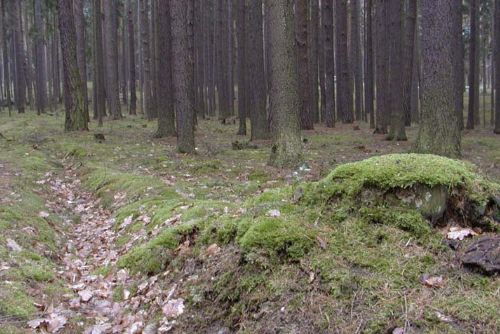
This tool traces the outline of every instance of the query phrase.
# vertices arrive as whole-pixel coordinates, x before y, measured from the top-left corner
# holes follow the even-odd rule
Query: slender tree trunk
[[[23,48],[25,51],[25,57],[23,60],[23,64],[25,75],[25,80],[27,96],[27,103],[31,108],[34,104],[34,92],[33,85],[34,79],[32,55],[34,54],[34,50],[31,44],[31,40],[28,36],[28,34],[31,30],[31,22],[28,17],[28,12],[26,8],[26,3],[21,2],[21,35]]]
[[[464,92],[465,88],[464,69],[464,53],[465,55],[463,36],[463,17],[462,8],[461,4],[453,6],[453,15],[454,25],[453,23],[454,33],[453,43],[455,57],[453,59],[454,61],[453,72],[455,87],[455,109],[457,116],[460,130],[464,129],[464,118],[463,114],[464,106]]]
[[[122,17],[121,24],[122,22],[121,29],[121,55],[120,72],[121,74],[120,85],[122,101],[123,105],[128,105],[128,100],[127,79],[127,73],[128,54],[127,49],[128,45],[127,26],[127,21],[128,23],[127,16],[128,12],[123,4],[122,7]]]
[[[2,46],[3,68],[3,72],[5,89],[5,93],[7,105],[9,112],[9,117],[11,114],[11,106],[12,102],[11,97],[11,85],[9,63],[9,42],[11,39],[11,31],[7,28],[9,23],[7,19],[6,10],[6,0],[0,0],[1,9],[0,13],[2,20],[1,30],[2,34]]]
[[[248,31],[247,38],[249,43],[247,47],[248,65],[248,80],[253,86],[248,92],[248,109],[250,113],[251,125],[251,140],[269,139],[270,135],[268,118],[266,108],[266,94],[265,85],[266,81],[264,69],[264,53],[263,42],[264,38],[263,25],[262,4],[262,0],[247,0],[248,20]]]
[[[174,103],[177,119],[177,148],[180,153],[194,153],[195,149],[193,115],[192,86],[193,82],[191,77],[192,73],[192,55],[189,54],[189,37],[188,26],[193,24],[192,18],[189,18],[188,2],[193,0],[170,0],[171,12],[172,36],[173,83],[174,87]]]
[[[273,144],[269,163],[275,167],[294,166],[302,160],[302,146],[300,132],[300,103],[297,67],[296,65],[294,35],[293,1],[287,0],[266,0],[267,17],[269,21],[270,33],[270,78],[271,90],[270,94],[273,125]]]
[[[360,0],[351,0],[352,7],[351,8],[351,39],[352,59],[351,61],[353,65],[352,72],[354,81],[355,97],[355,110],[356,120],[360,121],[364,113],[363,108],[363,67],[361,47],[360,20],[360,14],[361,10],[360,5]]]
[[[172,75],[172,59],[171,55],[172,47],[171,19],[170,6],[169,2],[160,0],[158,4],[158,33],[161,38],[158,38],[158,53],[163,56],[159,57],[158,70],[158,103],[160,107],[158,110],[158,128],[155,136],[159,138],[175,135],[175,119],[173,98]]]
[[[403,76],[401,75],[403,68],[402,60],[403,56],[402,39],[402,21],[401,19],[403,10],[401,0],[389,0],[390,26],[390,36],[391,41],[390,54],[390,105],[391,115],[390,130],[387,139],[389,140],[406,141],[407,139],[405,128],[405,116],[403,106],[402,93],[403,95]]]
[[[337,78],[337,109],[341,118],[343,123],[353,123],[353,98],[350,81],[350,74],[348,52],[348,19],[347,0],[338,0],[336,3],[336,42],[337,46],[336,51],[336,63],[335,61]]]
[[[325,72],[325,56],[326,51],[325,40],[325,31],[326,31],[324,15],[329,15],[325,13],[325,3],[331,0],[327,0],[325,1],[321,1],[320,12],[321,10],[321,28],[319,32],[318,59],[319,85],[320,118],[321,122],[325,123],[326,115],[326,103]],[[333,11],[331,14],[333,22]],[[333,25],[332,27],[332,36],[333,34]]]
[[[413,1],[409,1],[407,12],[405,16],[405,26],[404,33],[405,31],[404,44],[404,58],[403,101],[403,107],[405,119],[405,125],[410,126],[412,121],[411,116],[411,90],[413,81],[414,67],[414,62],[416,34],[417,30],[416,29],[417,12],[418,0]]]
[[[73,0],[74,19],[76,31],[77,41],[77,51],[78,67],[80,72],[82,83],[82,87],[84,94],[84,109],[88,118],[88,101],[87,78],[86,51],[86,32],[85,34],[86,25],[84,15],[83,0]]]
[[[53,78],[54,78],[53,82],[54,96],[55,98],[53,102],[54,106],[62,101],[61,87],[60,64],[60,34],[58,29],[55,29],[54,33],[53,46],[52,44],[53,50],[53,57],[52,61],[53,65]],[[54,26],[57,27],[58,25],[58,20],[59,19],[55,18]]]
[[[500,0],[495,0],[495,17],[494,22],[495,26],[494,41],[494,47],[495,52],[493,53],[495,58],[495,67],[494,71],[495,75],[495,104],[495,126],[494,133],[500,134]]]
[[[310,80],[309,76],[308,39],[308,26],[309,8],[307,0],[296,0],[295,5],[295,32],[297,48],[297,59],[298,73],[300,78],[299,83],[299,92],[301,100],[300,116],[301,122],[301,128],[307,130],[313,129],[314,119],[311,112],[310,99]]]
[[[111,0],[107,1],[104,1],[105,25],[106,59],[105,57],[106,65],[106,71],[107,75],[106,84],[106,96],[108,103],[109,112],[113,119],[119,119],[122,117],[120,105],[119,92],[118,63],[118,43],[117,38],[118,34],[117,23],[117,11],[116,0]]]
[[[134,17],[134,11],[132,5],[131,0],[127,0],[128,18],[127,16],[128,26],[128,40],[129,62],[129,84],[130,94],[129,115],[136,115],[137,103],[136,73],[135,50],[135,40]]]
[[[246,135],[247,129],[246,130],[247,101],[246,58],[246,17],[245,0],[238,0],[237,17],[237,27],[238,59],[238,105],[239,127],[237,134],[240,135]]]
[[[375,129],[374,106],[374,63],[373,40],[373,0],[366,0],[366,45],[365,56],[366,60],[365,64],[365,82],[364,86],[365,92],[365,113],[369,114],[370,120],[370,128]]]
[[[327,127],[335,127],[335,68],[334,45],[333,16],[333,0],[323,0],[322,5],[322,20],[324,31],[323,30],[324,62],[325,75],[324,80],[325,108],[323,116],[323,120]]]
[[[152,99],[152,89],[151,84],[152,80],[151,65],[150,46],[149,29],[149,20],[148,16],[149,10],[149,0],[142,0],[140,3],[141,7],[140,10],[141,32],[142,55],[143,55],[142,61],[144,84],[143,82],[144,108],[144,112],[146,116],[149,120],[153,120]]]
[[[58,8],[59,28],[61,39],[61,45],[63,64],[64,88],[64,101],[66,113],[65,128],[66,131],[75,131],[88,130],[88,119],[85,113],[84,106],[84,95],[82,85],[81,76],[79,72],[77,57],[77,40],[75,24],[73,17],[73,5],[71,1],[63,0],[58,0]]]
[[[102,125],[102,118],[106,115],[105,108],[106,99],[105,84],[105,79],[104,58],[102,34],[102,21],[101,0],[93,0],[94,26],[94,79],[95,87],[93,88],[95,92],[94,113],[98,119],[99,125]]]
[[[376,19],[376,54],[375,58],[376,66],[376,122],[375,133],[380,134],[387,134],[387,118],[389,101],[388,96],[389,87],[388,86],[389,77],[388,72],[387,55],[388,51],[385,47],[385,41],[388,35],[386,22],[387,14],[387,8],[385,0],[378,0],[376,3],[375,15]]]
[[[456,112],[454,108],[456,93],[456,86],[453,81],[454,52],[453,39],[458,37],[454,32],[456,21],[448,19],[453,16],[453,9],[458,3],[454,0],[422,0],[422,64],[423,68],[422,83],[422,118],[416,145],[416,151],[422,153],[429,153],[455,157],[459,157],[461,136]]]
[[[15,58],[15,100],[18,113],[25,113],[26,97],[26,85],[24,63],[25,56],[24,53],[24,49],[22,40],[21,17],[20,1],[12,1],[11,6],[13,34],[13,43]]]
[[[467,124],[467,129],[473,129],[479,122],[479,87],[480,83],[479,78],[480,45],[479,12],[479,0],[470,0],[470,30],[471,34],[469,60],[469,100]]]
[[[36,88],[36,105],[37,113],[40,114],[44,112],[47,105],[47,72],[46,68],[45,45],[45,40],[44,38],[45,34],[44,23],[42,15],[42,0],[35,0],[34,5],[34,24],[35,32],[34,30],[35,48]]]
[[[310,84],[310,106],[313,119],[315,123],[319,122],[319,106],[318,102],[319,98],[318,81],[318,54],[319,32],[319,25],[320,21],[319,16],[320,12],[319,7],[319,0],[311,0],[310,5],[310,10],[309,31],[308,35],[309,41],[309,62]]]

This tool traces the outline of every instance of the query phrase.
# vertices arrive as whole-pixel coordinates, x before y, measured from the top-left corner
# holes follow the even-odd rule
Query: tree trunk
[[[366,0],[366,45],[365,56],[366,60],[365,77],[365,82],[364,86],[365,92],[365,113],[369,114],[370,120],[370,128],[375,128],[374,107],[374,63],[373,40],[373,0]]]
[[[152,85],[151,87],[152,80],[151,65],[149,29],[149,20],[148,16],[149,10],[149,0],[142,0],[140,4],[141,38],[142,50],[143,78],[144,82],[143,84],[144,106],[144,112],[146,116],[149,120],[153,120],[152,97]]]
[[[297,58],[298,74],[300,78],[299,83],[299,92],[301,100],[300,114],[301,126],[302,129],[307,130],[313,129],[314,119],[311,112],[310,99],[309,59],[308,56],[308,26],[309,8],[307,0],[296,0],[295,5],[295,32],[297,48]]]
[[[79,72],[77,57],[77,41],[75,23],[73,17],[73,6],[71,1],[63,0],[58,0],[58,8],[59,28],[61,39],[61,45],[63,64],[64,92],[64,101],[66,113],[65,124],[65,131],[71,131],[88,130],[88,119],[85,113],[84,106],[84,95],[82,85],[81,76]]]
[[[495,61],[494,59],[495,67],[494,71],[495,75],[495,111],[495,126],[494,133],[500,134],[500,0],[495,0],[495,17],[494,21],[495,26],[494,41],[494,53]]]
[[[1,9],[0,13],[2,21],[1,29],[2,35],[2,49],[3,67],[3,71],[5,90],[6,101],[9,112],[9,117],[11,114],[11,106],[12,102],[11,97],[11,84],[9,64],[9,42],[11,39],[11,32],[7,28],[9,23],[7,19],[6,11],[6,7],[5,0],[0,0]]]
[[[266,80],[265,76],[263,40],[264,36],[263,27],[262,0],[247,0],[247,7],[248,13],[247,17],[248,31],[247,38],[249,43],[247,47],[248,65],[248,80],[253,86],[248,92],[248,109],[250,113],[251,125],[251,140],[269,139],[270,135],[268,118],[266,108],[266,91],[265,86]]]
[[[122,101],[123,105],[128,105],[127,77],[128,71],[127,72],[128,54],[127,49],[128,45],[127,30],[127,21],[128,23],[127,16],[128,12],[123,3],[121,6],[122,10],[121,31],[121,51],[120,74],[121,72],[120,79],[120,85]]]
[[[80,72],[82,83],[82,87],[84,94],[84,109],[88,118],[88,102],[87,79],[86,50],[86,37],[85,33],[86,25],[84,15],[83,0],[73,0],[74,19],[76,31],[77,41],[77,51],[78,67]]]
[[[157,11],[158,35],[162,37],[157,39],[157,43],[158,52],[161,56],[158,63],[158,104],[161,108],[158,108],[158,128],[155,136],[159,138],[175,135],[175,119],[173,99],[172,74],[172,45],[171,20],[170,5],[168,1],[159,1]]]
[[[11,6],[13,34],[13,44],[15,56],[15,100],[18,113],[25,113],[26,97],[26,85],[24,63],[25,56],[24,53],[21,24],[21,16],[20,1],[12,1]]]
[[[455,0],[422,0],[422,64],[423,68],[422,79],[422,114],[420,127],[416,145],[416,151],[422,153],[429,153],[453,157],[459,157],[461,136],[456,112],[454,108],[456,95],[456,86],[453,81],[454,52],[453,39],[457,37],[454,26],[455,20],[448,19],[454,15],[453,8],[457,5]]]
[[[193,115],[193,102],[191,93],[193,81],[190,77],[192,74],[192,55],[189,54],[189,37],[188,26],[192,24],[192,18],[189,18],[188,1],[184,0],[171,0],[169,3],[171,7],[172,41],[173,78],[174,92],[174,103],[177,119],[177,148],[180,153],[194,153],[195,149]]]
[[[269,163],[275,167],[296,166],[302,159],[302,145],[300,133],[300,102],[294,38],[293,0],[266,0],[267,17],[269,21],[270,33],[270,82],[271,86],[270,97],[271,110],[273,122],[273,144]]]
[[[96,100],[94,102],[94,113],[97,118],[100,126],[102,124],[102,119],[105,114],[105,102],[106,98],[104,76],[105,76],[103,44],[102,37],[102,21],[101,0],[93,0],[94,26],[94,81],[95,85],[93,88],[95,92],[94,96]]]
[[[129,68],[129,84],[130,94],[129,115],[136,115],[137,111],[136,112],[137,107],[136,78],[135,48],[135,41],[134,18],[134,11],[131,2],[131,0],[127,0],[128,16],[128,34]]]
[[[308,35],[309,41],[309,62],[310,84],[311,85],[310,92],[310,105],[312,116],[315,123],[319,122],[319,106],[318,101],[319,97],[318,84],[318,54],[319,32],[319,25],[320,21],[319,16],[320,12],[319,7],[319,0],[312,0],[310,10],[309,31]]]
[[[388,70],[387,58],[388,51],[385,45],[388,34],[386,21],[387,15],[387,3],[383,0],[377,0],[375,11],[376,25],[376,51],[375,55],[376,71],[376,122],[375,133],[380,134],[387,134],[387,129],[388,107],[389,103],[388,94],[389,89],[388,84],[389,79]]]
[[[353,98],[350,81],[350,74],[348,52],[348,19],[347,0],[338,0],[336,3],[336,42],[337,46],[336,51],[336,62],[335,60],[337,79],[337,109],[343,123],[353,123]]]
[[[323,116],[323,120],[327,127],[335,127],[335,68],[334,46],[333,13],[333,0],[324,0],[322,3],[322,21],[323,25],[324,67],[325,70],[324,79],[325,108]]]
[[[464,129],[464,118],[463,114],[464,106],[464,91],[465,87],[464,74],[464,53],[465,55],[463,36],[463,20],[462,5],[458,4],[453,7],[453,15],[454,25],[453,23],[454,33],[453,43],[455,57],[454,58],[453,72],[455,88],[455,101],[454,108],[456,112],[460,129]]]
[[[412,121],[411,116],[411,92],[414,70],[414,62],[416,34],[417,7],[418,1],[409,1],[407,12],[405,16],[404,57],[404,65],[403,72],[404,70],[403,89],[403,107],[406,126],[410,126]]]
[[[361,47],[360,25],[360,0],[351,0],[352,7],[351,10],[351,41],[352,57],[351,61],[353,66],[352,71],[354,81],[355,97],[355,110],[356,120],[359,121],[362,119],[363,111],[363,67]]]
[[[105,31],[106,55],[105,59],[106,63],[106,72],[107,76],[106,83],[106,96],[108,103],[108,110],[113,119],[119,119],[122,117],[120,105],[119,92],[118,63],[118,44],[117,37],[118,33],[117,24],[117,13],[116,0],[110,0],[108,1],[104,1],[105,25]]]
[[[239,127],[237,134],[240,135],[246,135],[247,100],[246,59],[246,17],[245,0],[238,0],[237,15],[237,32],[238,54],[238,105]]]
[[[390,104],[391,116],[390,129],[387,140],[406,141],[407,139],[405,128],[405,116],[403,106],[402,93],[403,95],[403,76],[400,74],[403,73],[402,58],[403,58],[402,37],[402,4],[401,0],[389,0],[390,26],[390,66]]]
[[[470,41],[469,64],[469,100],[467,124],[467,129],[473,129],[479,122],[479,69],[480,51],[479,6],[479,0],[470,0],[470,31],[471,37]]]
[[[35,0],[34,5],[34,23],[35,57],[36,79],[36,108],[39,115],[44,112],[47,105],[47,72],[46,68],[45,45],[44,35],[45,36],[44,22],[42,14],[42,0]]]

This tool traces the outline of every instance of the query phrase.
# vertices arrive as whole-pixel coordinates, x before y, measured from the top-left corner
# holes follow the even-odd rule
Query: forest
[[[397,334],[444,333],[500,333],[500,0],[0,0],[0,334],[48,333],[79,334],[146,334],[167,333],[248,334],[384,333]]]

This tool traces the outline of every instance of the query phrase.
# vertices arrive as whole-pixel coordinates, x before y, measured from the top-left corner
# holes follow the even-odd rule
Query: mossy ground
[[[43,185],[34,190],[34,182],[46,171],[58,171],[62,159],[78,168],[85,187],[93,191],[115,215],[117,229],[131,215],[135,221],[121,231],[117,243],[127,244],[138,230],[151,231],[176,215],[180,218],[170,227],[164,227],[157,236],[139,241],[118,261],[117,268],[102,268],[107,271],[125,267],[136,273],[156,274],[168,269],[172,274],[164,280],[179,284],[178,291],[188,302],[189,321],[179,321],[178,332],[204,332],[213,324],[220,324],[244,333],[271,331],[314,333],[323,331],[380,333],[408,322],[418,331],[434,333],[483,331],[494,333],[498,328],[498,279],[464,271],[458,264],[455,253],[441,244],[442,236],[432,232],[426,221],[412,210],[390,212],[373,207],[354,212],[357,192],[365,186],[407,187],[416,182],[432,185],[462,185],[479,199],[489,189],[486,180],[477,178],[467,162],[453,162],[427,156],[428,165],[414,165],[413,156],[395,156],[365,161],[357,165],[345,165],[331,172],[339,164],[388,153],[401,153],[410,149],[410,143],[388,143],[362,125],[359,132],[346,125],[333,130],[321,128],[303,133],[307,139],[305,155],[310,172],[279,171],[266,166],[270,143],[260,141],[257,149],[235,151],[230,144],[237,139],[235,126],[223,126],[214,121],[200,121],[197,156],[187,156],[175,153],[175,139],[153,139],[155,124],[136,117],[106,123],[102,130],[92,126],[90,133],[63,133],[63,116],[16,115],[10,119],[1,113],[0,132],[12,141],[0,141],[2,152],[0,162],[23,175],[9,175],[9,181],[23,200],[13,209],[2,206],[0,210],[0,230],[12,229],[12,220],[41,230],[36,236],[15,235],[26,251],[21,254],[23,266],[9,272],[9,279],[19,286],[33,281],[46,286],[52,285],[53,264],[45,257],[36,257],[30,245],[33,239],[49,251],[53,251],[57,241],[56,232],[36,214],[43,208]],[[493,179],[500,180],[498,169],[500,141],[479,129],[464,136],[464,156]],[[29,318],[34,295],[8,295],[19,308],[0,307],[0,313]],[[419,282],[422,274],[444,276],[445,286],[440,289],[427,288]],[[325,209],[332,195],[344,194],[346,202],[335,211]],[[187,265],[194,258],[197,263],[196,278],[185,279]],[[209,258],[204,251],[211,243],[217,243],[222,250]],[[10,255],[5,249],[5,240],[0,237],[0,259],[4,262]],[[436,311],[455,319],[452,324],[439,321]],[[92,135],[103,132],[107,140],[99,144]],[[178,249],[186,240],[190,240],[188,254]],[[376,168],[379,162],[394,164],[393,168]],[[142,215],[150,217],[149,223],[134,219]],[[305,190],[300,199],[293,198],[301,187]],[[303,183],[324,178],[321,182],[307,186]],[[351,176],[348,183],[332,181]],[[58,217],[48,217],[53,224],[59,224]],[[413,127],[409,132],[410,141],[416,135]]]

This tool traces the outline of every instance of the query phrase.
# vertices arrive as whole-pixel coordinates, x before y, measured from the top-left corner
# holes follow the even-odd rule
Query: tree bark
[[[309,27],[308,37],[309,39],[309,62],[310,84],[311,85],[310,92],[310,106],[313,119],[315,123],[319,122],[319,106],[318,102],[319,98],[318,81],[318,55],[319,33],[319,27],[320,21],[319,16],[320,12],[319,7],[319,0],[311,0]]]
[[[337,109],[343,123],[353,123],[353,98],[350,81],[350,74],[348,52],[348,19],[347,0],[338,0],[336,3],[336,59],[335,63],[336,67],[337,83]]]
[[[474,129],[475,125],[479,125],[479,85],[480,87],[479,78],[480,43],[479,14],[479,0],[470,0],[470,29],[471,37],[470,41],[469,64],[469,100],[467,124],[467,129]]]
[[[12,23],[11,21],[13,32],[13,44],[15,56],[15,100],[18,113],[25,113],[26,97],[26,85],[24,63],[25,55],[22,36],[21,21],[21,16],[20,1],[12,1],[11,3]]]
[[[416,151],[422,153],[429,153],[453,157],[459,157],[461,136],[456,112],[454,108],[456,95],[453,71],[455,53],[452,41],[456,37],[454,24],[456,24],[455,20],[448,19],[453,16],[454,0],[422,0],[422,65],[423,69],[422,78],[422,114],[420,127],[416,145]]]
[[[137,111],[136,74],[135,49],[135,40],[134,17],[134,11],[132,5],[131,0],[127,0],[128,16],[128,34],[129,68],[129,84],[130,94],[129,115],[136,115]]]
[[[189,48],[189,25],[193,25],[192,18],[189,18],[188,2],[193,0],[170,0],[171,11],[172,39],[173,80],[174,90],[174,103],[177,119],[177,150],[182,153],[195,153],[195,148],[193,114],[193,103],[191,91],[193,90],[192,69],[193,63]]]
[[[388,51],[385,45],[388,33],[386,21],[387,15],[387,3],[383,0],[378,0],[376,3],[375,13],[376,25],[376,48],[375,52],[376,74],[376,122],[375,133],[380,134],[387,134],[388,103],[389,105],[388,93],[389,89],[388,84],[389,79],[388,70],[387,58]]]
[[[270,33],[270,80],[271,88],[270,95],[273,124],[273,144],[269,163],[275,167],[296,166],[302,159],[302,146],[300,132],[300,104],[297,67],[296,65],[294,36],[293,0],[266,0],[267,17],[269,21]]]
[[[105,76],[103,44],[102,37],[102,21],[101,0],[93,0],[94,26],[94,82],[95,86],[93,88],[95,92],[94,95],[95,99],[94,104],[94,113],[97,118],[100,126],[102,124],[102,119],[105,114],[105,102],[106,98],[104,76]]]
[[[158,128],[155,136],[159,138],[175,135],[175,118],[173,100],[172,73],[172,44],[171,21],[170,4],[168,0],[159,0],[157,11],[158,35],[162,37],[157,39],[157,43],[158,52],[161,56],[158,63],[158,104],[160,107],[158,110]]]
[[[0,13],[2,20],[1,30],[2,34],[2,47],[3,67],[3,71],[5,90],[5,94],[7,105],[9,112],[9,117],[11,114],[11,106],[12,102],[11,97],[11,82],[9,64],[11,60],[9,58],[9,42],[11,39],[11,33],[9,28],[8,30],[8,22],[6,12],[6,0],[0,0],[1,9]]]
[[[366,41],[365,56],[366,60],[365,64],[365,82],[364,86],[365,92],[365,113],[369,114],[370,122],[370,128],[375,128],[374,107],[374,63],[373,40],[373,0],[366,0]]]
[[[77,131],[88,130],[88,119],[85,113],[84,106],[84,95],[82,85],[81,76],[79,72],[77,57],[77,41],[75,23],[73,17],[73,5],[71,1],[63,0],[58,0],[58,8],[59,28],[61,39],[61,45],[63,64],[64,90],[64,101],[66,113],[65,126],[65,131]]]
[[[119,93],[118,62],[118,43],[117,38],[118,34],[117,23],[117,13],[116,0],[110,0],[108,1],[104,1],[105,23],[105,31],[106,55],[105,59],[106,63],[106,72],[107,76],[106,83],[106,96],[108,103],[108,110],[113,119],[117,120],[122,117],[120,104]]]
[[[411,116],[411,92],[414,70],[414,62],[416,34],[416,25],[418,0],[408,2],[408,8],[405,16],[404,43],[404,60],[403,101],[403,107],[405,118],[405,125],[410,126],[412,121]]]
[[[144,112],[146,116],[149,120],[153,120],[152,97],[152,80],[150,47],[149,26],[149,0],[142,0],[140,3],[141,39],[142,49],[143,82],[143,92],[144,98],[143,102],[144,108]]]
[[[405,141],[407,140],[405,129],[405,116],[403,106],[402,93],[403,95],[403,76],[400,74],[403,73],[402,58],[403,58],[402,37],[402,4],[401,0],[389,0],[390,26],[389,36],[390,36],[390,76],[390,111],[391,116],[390,129],[389,133],[387,137],[388,140]]]
[[[334,44],[333,17],[333,0],[324,0],[322,3],[322,13],[324,57],[324,70],[325,68],[324,80],[325,108],[323,116],[323,120],[327,127],[335,127],[335,121],[335,67]]]
[[[42,0],[35,0],[34,5],[34,23],[35,57],[36,79],[36,108],[39,115],[44,112],[47,105],[47,75],[45,51],[45,41],[44,37],[45,35],[44,22],[42,14]]]
[[[298,74],[300,78],[299,83],[299,92],[301,100],[300,114],[301,124],[301,128],[305,130],[309,130],[314,128],[314,119],[311,112],[310,97],[309,59],[308,56],[308,26],[309,8],[307,0],[296,0],[295,5],[295,32],[297,48],[297,58]]]
[[[263,39],[264,38],[263,25],[262,4],[262,0],[247,0],[248,20],[248,31],[247,38],[249,43],[247,47],[248,65],[248,80],[253,86],[248,92],[248,109],[250,113],[251,125],[251,140],[269,139],[270,135],[268,118],[266,108],[266,80],[265,75]]]
[[[495,21],[494,45],[495,49],[494,55],[495,59],[494,61],[495,67],[494,71],[495,75],[495,104],[495,124],[494,133],[500,134],[500,0],[495,0]]]
[[[239,127],[237,134],[240,135],[246,135],[247,100],[246,57],[246,9],[245,0],[238,0],[237,15],[237,32],[238,54],[238,105]]]
[[[352,7],[351,8],[351,31],[352,67],[352,72],[354,81],[355,97],[355,113],[357,121],[361,121],[364,113],[363,108],[363,67],[361,47],[360,22],[360,14],[361,10],[360,5],[360,0],[351,0]]]
[[[88,118],[88,101],[87,78],[86,51],[86,36],[85,32],[86,26],[84,15],[83,0],[73,0],[74,19],[76,31],[77,43],[77,51],[78,67],[80,72],[82,83],[82,87],[84,94],[84,109]]]

